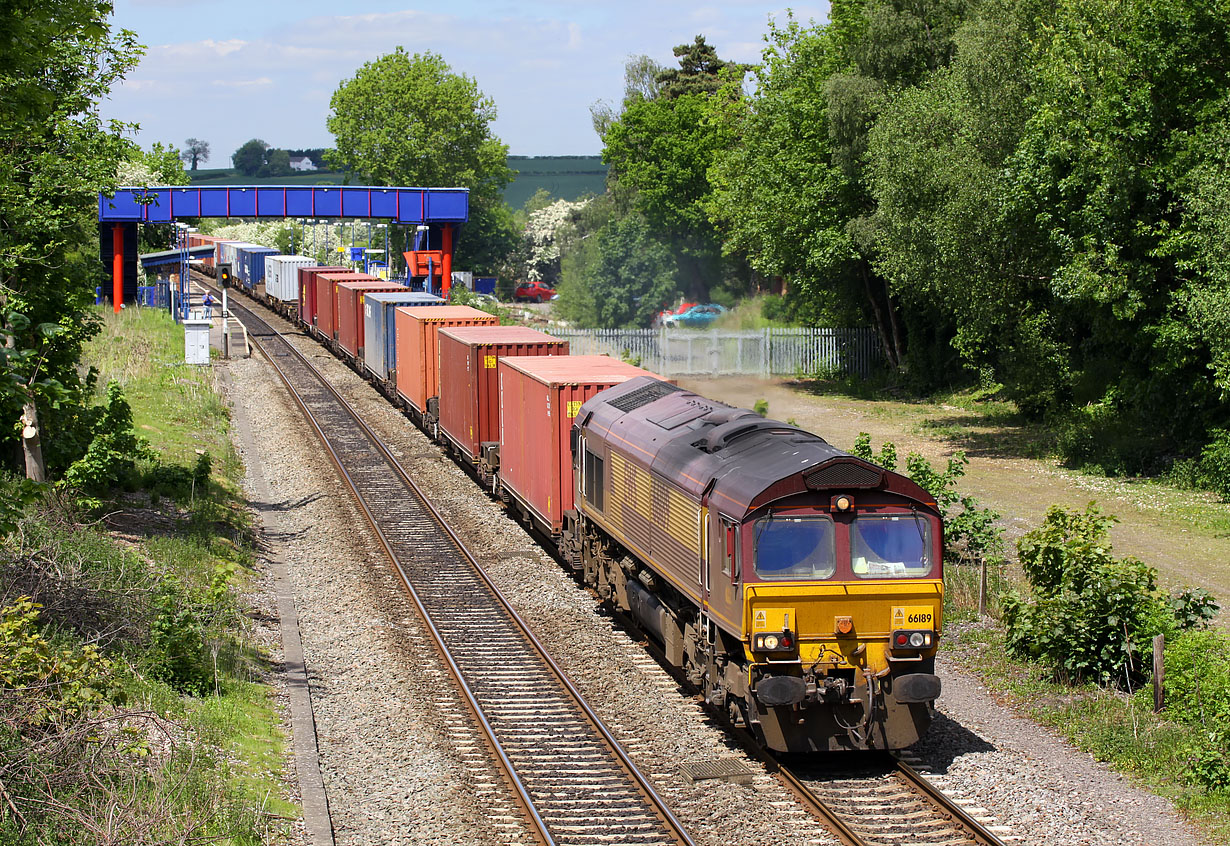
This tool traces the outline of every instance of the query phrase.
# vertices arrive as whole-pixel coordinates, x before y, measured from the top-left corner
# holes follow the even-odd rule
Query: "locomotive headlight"
[[[921,648],[925,645],[926,639],[922,632],[915,632],[909,636],[909,643],[911,647],[917,648]]]
[[[766,649],[771,650],[776,649],[779,644],[779,639],[777,635],[773,634],[768,634],[763,639],[763,644]]]

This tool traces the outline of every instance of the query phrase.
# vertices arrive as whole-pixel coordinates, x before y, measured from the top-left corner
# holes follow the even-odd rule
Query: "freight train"
[[[930,724],[941,685],[933,665],[943,620],[942,522],[934,497],[908,479],[835,448],[813,433],[686,391],[670,381],[606,356],[570,356],[567,342],[528,328],[500,326],[492,315],[341,267],[320,267],[307,258],[278,256],[253,245],[217,243],[216,265],[244,269],[234,276],[237,287],[291,319],[368,379],[560,555],[582,580],[653,639],[666,660],[698,687],[707,701],[753,731],[769,749],[795,753],[904,748],[919,739]]]

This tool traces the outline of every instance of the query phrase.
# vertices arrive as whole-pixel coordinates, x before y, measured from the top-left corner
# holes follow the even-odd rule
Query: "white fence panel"
[[[881,359],[881,350],[873,329],[867,327],[848,329],[816,328],[771,329],[734,331],[663,329],[626,330],[548,329],[549,334],[569,340],[573,354],[605,354],[637,361],[642,367],[668,377],[688,375],[736,375],[785,376],[831,374],[868,376]]]

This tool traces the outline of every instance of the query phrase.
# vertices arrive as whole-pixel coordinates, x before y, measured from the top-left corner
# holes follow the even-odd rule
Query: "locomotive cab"
[[[849,495],[801,494],[779,505],[762,508],[742,523],[739,553],[750,566],[730,568],[739,575],[743,640],[749,698],[738,706],[774,748],[817,748],[814,738],[829,737],[827,748],[899,748],[913,743],[929,722],[931,705],[941,689],[933,668],[943,612],[939,519],[910,501],[876,492],[876,498]]]
[[[572,439],[577,508],[570,518],[585,578],[610,601],[632,615],[713,704],[754,730],[771,749],[793,752],[900,748],[915,743],[930,723],[940,684],[933,665],[942,621],[942,526],[934,498],[911,480],[836,449],[814,434],[715,402],[652,378],[640,378],[600,393],[581,407]]]

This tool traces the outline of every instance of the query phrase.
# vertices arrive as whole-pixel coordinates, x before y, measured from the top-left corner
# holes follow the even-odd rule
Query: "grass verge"
[[[241,494],[242,466],[229,438],[228,410],[218,394],[214,370],[184,365],[183,331],[162,311],[133,309],[103,316],[103,331],[87,348],[82,362],[120,385],[132,407],[133,427],[152,447],[121,490],[89,501],[102,507],[84,513],[69,490],[51,492],[0,545],[0,766],[5,802],[0,803],[0,842],[17,844],[274,843],[285,841],[298,808],[283,798],[284,735],[268,682],[272,669],[243,595],[255,587],[253,528]]]
[[[1075,686],[1057,682],[1052,671],[1043,665],[1009,657],[1003,628],[993,620],[967,621],[948,628],[948,657],[968,672],[980,678],[988,690],[995,691],[1000,702],[1065,737],[1069,742],[1144,784],[1148,789],[1170,800],[1217,842],[1230,842],[1230,791],[1209,790],[1190,782],[1187,776],[1193,753],[1193,729],[1167,720],[1151,710],[1151,689],[1132,693],[1090,685]]]

